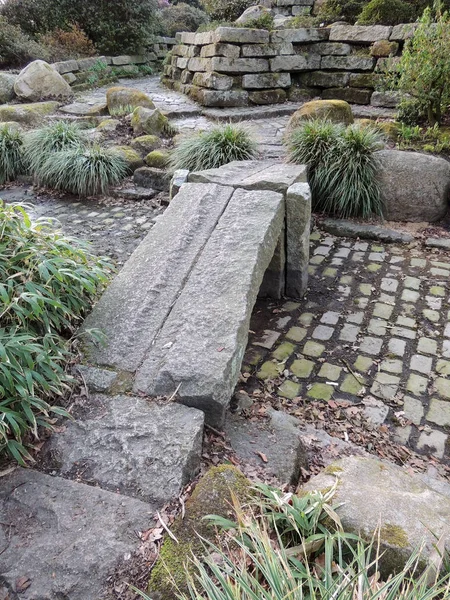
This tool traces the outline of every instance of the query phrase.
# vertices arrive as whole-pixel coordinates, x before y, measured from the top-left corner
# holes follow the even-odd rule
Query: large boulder
[[[147,134],[159,136],[161,134],[165,131],[169,124],[167,117],[158,109],[149,109],[141,107],[137,107],[133,113],[131,123],[134,133],[138,135],[141,134]]]
[[[385,206],[384,215],[387,220],[413,222],[434,222],[442,218],[447,213],[450,190],[450,163],[442,158],[414,152],[390,150],[382,150],[375,154],[380,164],[378,173],[382,196]]]
[[[17,76],[9,73],[0,73],[0,104],[4,104],[8,102],[14,98],[15,94],[14,90],[14,86]]]
[[[138,106],[154,110],[155,106],[151,99],[143,92],[137,89],[120,86],[116,86],[108,89],[106,95],[107,104],[110,114],[114,114],[115,110],[122,110],[126,107],[130,108],[129,112],[131,113]]]
[[[329,489],[337,483],[333,503],[339,505],[337,511],[345,531],[356,533],[369,540],[379,532],[382,553],[381,564],[383,574],[390,574],[402,568],[414,550],[424,544],[424,560],[436,555],[435,546],[438,540],[444,540],[447,551],[450,550],[450,523],[447,518],[450,513],[450,484],[439,480],[434,480],[387,462],[372,458],[351,456],[333,463],[304,486],[305,491]]]
[[[124,145],[120,146],[112,146],[111,149],[112,149],[123,158],[126,163],[128,172],[134,173],[135,170],[139,168],[144,166],[144,161],[138,152],[130,146]]]
[[[248,7],[242,14],[235,22],[241,25],[245,25],[259,19],[265,15],[272,15],[272,11],[268,8],[260,4],[259,5]]]
[[[58,99],[65,100],[69,99],[73,96],[73,92],[70,86],[59,73],[55,70],[47,63],[41,60],[36,60],[22,70],[16,80],[14,86],[14,90],[17,96],[21,99],[33,102],[51,99]]]
[[[292,129],[296,127],[303,121],[317,119],[326,119],[336,123],[342,123],[348,126],[354,122],[351,106],[346,101],[333,99],[331,100],[316,100],[306,103],[293,114],[288,124],[288,129]]]

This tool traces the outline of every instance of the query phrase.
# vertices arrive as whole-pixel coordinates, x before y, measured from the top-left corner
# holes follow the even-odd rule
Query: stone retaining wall
[[[138,76],[143,73],[141,67],[145,65],[151,67],[154,71],[158,70],[168,53],[176,43],[175,38],[162,37],[158,37],[145,54],[139,55],[104,56],[86,58],[53,63],[53,68],[58,71],[71,86],[75,88],[83,86],[92,82],[93,78],[97,78],[96,83],[101,83],[103,79],[108,79],[116,72],[122,77],[128,77]]]
[[[272,3],[272,11],[276,14],[288,17],[307,16],[316,12],[315,8],[316,0],[274,0]]]
[[[375,92],[376,71],[385,63],[387,56],[400,56],[405,39],[410,36],[413,29],[412,25],[384,26],[354,26],[343,24],[337,24],[328,28],[290,29],[272,31],[226,27],[220,27],[214,31],[199,33],[180,33],[176,37],[178,43],[173,49],[170,64],[165,66],[163,80],[166,85],[187,94],[204,106],[213,107],[229,107],[270,104],[303,100],[307,97],[321,97],[325,99],[341,99],[352,103],[388,107],[396,106],[396,98],[391,95]]]

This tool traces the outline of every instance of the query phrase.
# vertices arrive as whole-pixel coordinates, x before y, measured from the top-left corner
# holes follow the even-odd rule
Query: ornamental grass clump
[[[54,224],[44,219],[31,222],[23,206],[4,205],[0,200],[0,453],[7,452],[20,463],[30,456],[26,447],[38,439],[40,427],[50,428],[54,415],[66,413],[58,406],[58,396],[63,395],[72,381],[66,369],[70,357],[70,341],[95,298],[105,284],[110,267],[104,260],[94,257],[85,247],[77,245],[54,230]]]
[[[14,180],[17,176],[25,171],[25,164],[23,152],[23,135],[20,130],[11,127],[3,124],[0,128],[0,184]]]
[[[377,169],[378,165],[375,152],[383,147],[383,136],[375,127],[354,125],[346,127],[323,120],[315,120],[304,122],[291,133],[287,141],[288,155],[291,161],[300,164],[306,164],[308,168],[308,179],[311,187],[314,211],[322,211],[342,218],[355,217],[367,218],[373,215],[381,216],[383,207],[377,177]]]
[[[209,131],[200,133],[182,140],[172,153],[170,162],[172,169],[187,169],[191,171],[198,171],[220,167],[233,161],[240,161],[254,158],[258,152],[256,143],[245,129],[231,125],[217,127]]]
[[[33,131],[28,134],[25,140],[25,155],[30,171],[37,179],[43,183],[47,183],[46,178],[47,173],[43,166],[50,157],[56,153],[65,150],[78,147],[86,142],[86,133],[76,122],[60,121],[56,121],[43,127]]]
[[[46,160],[42,168],[46,180],[52,188],[82,196],[89,196],[106,193],[109,187],[120,182],[127,175],[127,163],[123,156],[113,149],[107,148],[95,144],[84,146],[75,146],[52,155]]]

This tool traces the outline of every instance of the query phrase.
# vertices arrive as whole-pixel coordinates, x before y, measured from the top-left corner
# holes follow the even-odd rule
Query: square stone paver
[[[372,337],[365,337],[362,342],[360,346],[361,351],[371,355],[377,355],[380,353],[383,342],[383,339],[376,338]]]
[[[342,371],[342,367],[328,363],[324,363],[319,371],[318,376],[332,381],[337,381],[339,378]]]
[[[434,385],[439,395],[444,398],[450,399],[450,380],[440,377],[435,380]]]
[[[340,315],[340,313],[332,311],[325,312],[321,319],[320,322],[326,325],[334,325],[338,323]]]
[[[418,278],[412,277],[410,276],[406,276],[404,282],[405,287],[411,289],[415,290],[419,290],[420,288],[421,280]]]
[[[286,334],[287,338],[296,342],[302,342],[305,337],[307,333],[308,332],[304,329],[299,327],[293,327],[289,329],[289,330]]]
[[[325,341],[330,340],[334,333],[334,328],[323,325],[318,325],[314,330],[311,336],[315,339],[323,340]]]
[[[278,389],[278,393],[285,398],[292,399],[300,395],[301,385],[287,379]]]
[[[341,340],[349,342],[356,342],[357,338],[358,335],[360,331],[360,327],[353,325],[349,324],[345,324],[342,329],[339,338]]]
[[[436,370],[436,372],[442,375],[450,375],[450,362],[442,359],[437,361]]]
[[[386,327],[388,323],[381,319],[376,319],[378,318],[374,319],[371,319],[368,326],[368,333],[379,336],[384,336],[386,333]]]
[[[420,296],[419,292],[408,289],[404,289],[401,296],[402,300],[409,302],[415,303],[419,300]]]
[[[390,305],[381,303],[376,303],[374,307],[373,316],[388,320],[391,317],[394,307]]]
[[[325,347],[321,344],[312,341],[308,341],[305,345],[302,353],[305,355],[313,357],[320,357],[323,353],[325,351]]]
[[[429,421],[441,426],[450,426],[450,402],[440,400],[433,398],[430,403],[429,411],[426,416],[427,421]]]
[[[397,393],[400,381],[400,378],[383,372],[379,372],[376,376],[370,391],[374,395],[378,397],[383,399],[388,400],[392,399]]]
[[[415,398],[408,396],[404,396],[404,405],[403,409],[406,417],[410,421],[419,426],[424,415],[424,409],[423,405],[421,401]]]
[[[365,380],[360,376],[357,380],[353,374],[347,374],[339,389],[341,392],[348,393],[356,396],[361,393],[364,388],[363,383],[360,383]]]
[[[302,325],[309,326],[312,322],[314,318],[314,315],[311,313],[302,313],[298,319],[298,320]]]
[[[277,363],[272,361],[267,361],[262,364],[260,369],[257,373],[257,378],[262,380],[273,379],[280,376],[280,369]]]
[[[334,387],[326,384],[320,383],[315,383],[307,392],[307,396],[314,399],[327,401],[330,400],[334,393]]]
[[[292,343],[288,342],[283,342],[272,354],[273,357],[279,361],[282,361],[288,358],[295,351],[295,347]]]
[[[443,457],[445,452],[445,448],[448,436],[440,431],[434,429],[429,432],[423,431],[420,436],[418,441],[417,446],[419,450],[430,450],[433,454],[439,458]]]
[[[387,371],[393,373],[402,373],[403,369],[403,362],[399,360],[395,359],[386,359],[382,361],[381,366],[381,370],[383,371]]]
[[[408,381],[406,386],[408,391],[417,395],[421,395],[425,393],[427,389],[428,385],[428,379],[413,373],[409,377]]]
[[[253,342],[253,345],[261,347],[267,349],[271,349],[275,344],[278,340],[281,334],[280,332],[269,330],[264,330],[263,335],[259,340]]]
[[[406,346],[406,342],[395,338],[391,338],[389,341],[388,346],[388,352],[397,356],[403,356],[405,352]]]
[[[290,367],[290,371],[299,378],[308,378],[311,374],[314,368],[315,364],[314,362],[304,359],[299,359],[294,361]]]
[[[401,327],[396,326],[392,328],[392,333],[394,336],[403,337],[409,339],[415,339],[417,334],[416,335],[416,331],[408,329]]]
[[[421,355],[413,355],[411,359],[410,366],[411,369],[418,372],[428,374],[431,372],[432,366],[432,358]]]
[[[374,364],[373,359],[370,358],[359,354],[354,364],[355,369],[361,372],[366,373],[373,365]]]
[[[418,344],[418,351],[424,354],[428,354],[435,355],[437,352],[437,343],[434,339],[428,338],[423,337],[419,339]]]
[[[381,289],[386,292],[395,293],[398,287],[399,283],[396,279],[388,278],[382,278],[381,283]]]

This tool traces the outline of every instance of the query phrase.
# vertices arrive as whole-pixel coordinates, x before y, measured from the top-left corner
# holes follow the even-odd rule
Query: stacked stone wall
[[[164,68],[163,80],[166,85],[185,93],[203,105],[209,107],[233,107],[281,103],[288,100],[297,101],[310,97],[321,97],[325,99],[340,99],[359,104],[392,107],[396,100],[390,95],[375,91],[376,71],[385,64],[387,57],[400,55],[405,41],[413,31],[412,25],[384,26],[354,26],[343,24],[337,24],[328,28],[307,28],[275,30],[271,32],[264,30],[222,27],[210,32],[177,34],[177,44],[173,49],[170,61]]]
[[[315,8],[316,0],[274,0],[272,4],[272,10],[274,14],[288,17],[307,16],[316,12]]]

